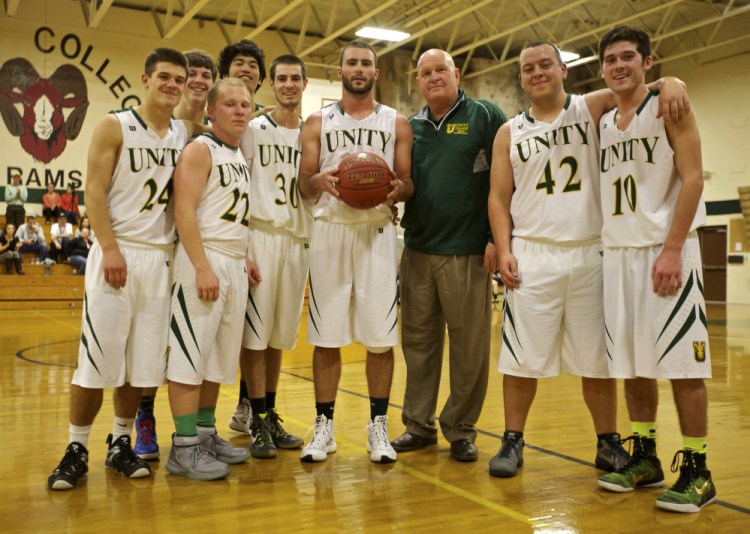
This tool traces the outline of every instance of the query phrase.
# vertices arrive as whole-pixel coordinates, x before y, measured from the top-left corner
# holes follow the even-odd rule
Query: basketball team
[[[278,449],[300,449],[302,462],[322,462],[335,451],[334,410],[342,366],[340,348],[355,342],[365,347],[370,412],[366,445],[372,463],[395,463],[398,454],[436,445],[439,430],[449,443],[452,461],[476,462],[476,426],[488,387],[491,329],[491,275],[498,273],[505,287],[499,371],[503,373],[505,428],[501,447],[488,464],[491,477],[514,477],[523,466],[526,422],[540,379],[566,372],[581,377],[583,397],[597,432],[595,466],[604,472],[597,484],[617,493],[664,485],[665,476],[656,448],[657,379],[671,380],[684,445],[671,462],[678,480],[655,500],[659,509],[696,513],[717,498],[707,462],[707,396],[704,381],[711,372],[697,228],[705,222],[700,138],[683,82],[671,77],[644,83],[653,61],[649,36],[639,28],[622,25],[607,31],[598,46],[605,89],[578,96],[564,92],[567,70],[554,43],[527,43],[519,56],[519,80],[531,106],[510,120],[491,102],[469,97],[459,86],[460,73],[448,52],[432,48],[418,58],[416,81],[427,105],[410,119],[374,99],[374,85],[379,76],[377,52],[367,43],[353,40],[341,49],[337,73],[343,85],[341,99],[302,120],[299,106],[308,81],[304,61],[290,54],[272,60],[267,76],[277,104],[264,108],[254,103],[267,75],[264,51],[247,39],[223,48],[216,62],[205,51],[158,48],[149,53],[141,79],[146,97],[137,107],[110,113],[98,122],[89,147],[86,186],[87,212],[98,236],[88,259],[78,365],[72,378],[69,443],[47,486],[54,491],[75,488],[88,470],[88,439],[106,388],[114,388],[114,420],[105,465],[132,479],[152,475],[148,461],[160,457],[153,410],[156,389],[166,383],[175,428],[166,471],[200,481],[227,477],[230,464],[276,457]],[[295,347],[306,290],[308,294],[307,340],[311,343],[316,415],[309,442],[286,432],[275,403],[283,351]],[[386,164],[390,173],[385,199],[373,207],[357,209],[342,201],[341,161],[365,153],[353,168]],[[242,379],[230,428],[252,437],[249,448],[237,448],[216,433],[216,408],[220,385],[233,383],[239,366]],[[406,432],[391,441],[387,417],[401,309],[401,343],[407,371],[402,417]],[[632,432],[623,440],[616,427],[616,378],[623,378]],[[436,414],[446,329],[449,346],[450,395]],[[405,249],[399,265],[395,224],[404,228]],[[348,196],[368,200],[372,194],[348,191]]]

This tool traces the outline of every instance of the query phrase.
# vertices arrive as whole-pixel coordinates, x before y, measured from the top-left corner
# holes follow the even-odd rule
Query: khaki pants
[[[407,381],[402,419],[408,432],[424,437],[432,437],[436,432],[435,415],[442,365],[446,325],[448,330],[449,346],[450,394],[439,416],[441,430],[448,441],[476,438],[475,424],[481,412],[487,389],[491,332],[491,288],[490,275],[483,270],[483,256],[446,256],[422,254],[406,248],[401,261],[402,345],[407,367]]]

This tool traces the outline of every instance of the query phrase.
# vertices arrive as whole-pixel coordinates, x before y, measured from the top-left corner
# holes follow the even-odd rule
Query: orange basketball
[[[390,182],[394,177],[386,161],[378,155],[366,152],[360,152],[346,156],[340,163],[337,175],[339,179],[336,184],[336,188],[340,195],[341,200],[351,207],[358,209],[369,209],[382,203],[391,189]]]

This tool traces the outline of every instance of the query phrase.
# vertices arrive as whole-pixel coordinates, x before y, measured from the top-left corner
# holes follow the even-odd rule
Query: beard
[[[342,83],[345,89],[349,92],[353,94],[360,95],[366,94],[372,90],[374,86],[375,80],[374,78],[369,80],[363,87],[354,87],[350,80],[346,78],[342,78]]]

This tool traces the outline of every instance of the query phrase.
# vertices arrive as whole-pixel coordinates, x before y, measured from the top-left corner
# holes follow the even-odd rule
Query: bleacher
[[[23,270],[26,276],[20,276],[15,273],[11,275],[6,274],[5,265],[0,265],[0,309],[42,309],[81,308],[84,294],[84,276],[74,275],[74,270],[69,264],[57,264],[51,266],[49,275],[45,275],[45,266],[41,264],[35,264],[37,253],[24,253],[23,258]],[[50,236],[51,225],[45,224],[44,219],[37,211],[37,221],[43,228],[48,247],[51,241]],[[0,216],[0,228],[5,229],[5,217],[3,212]]]

